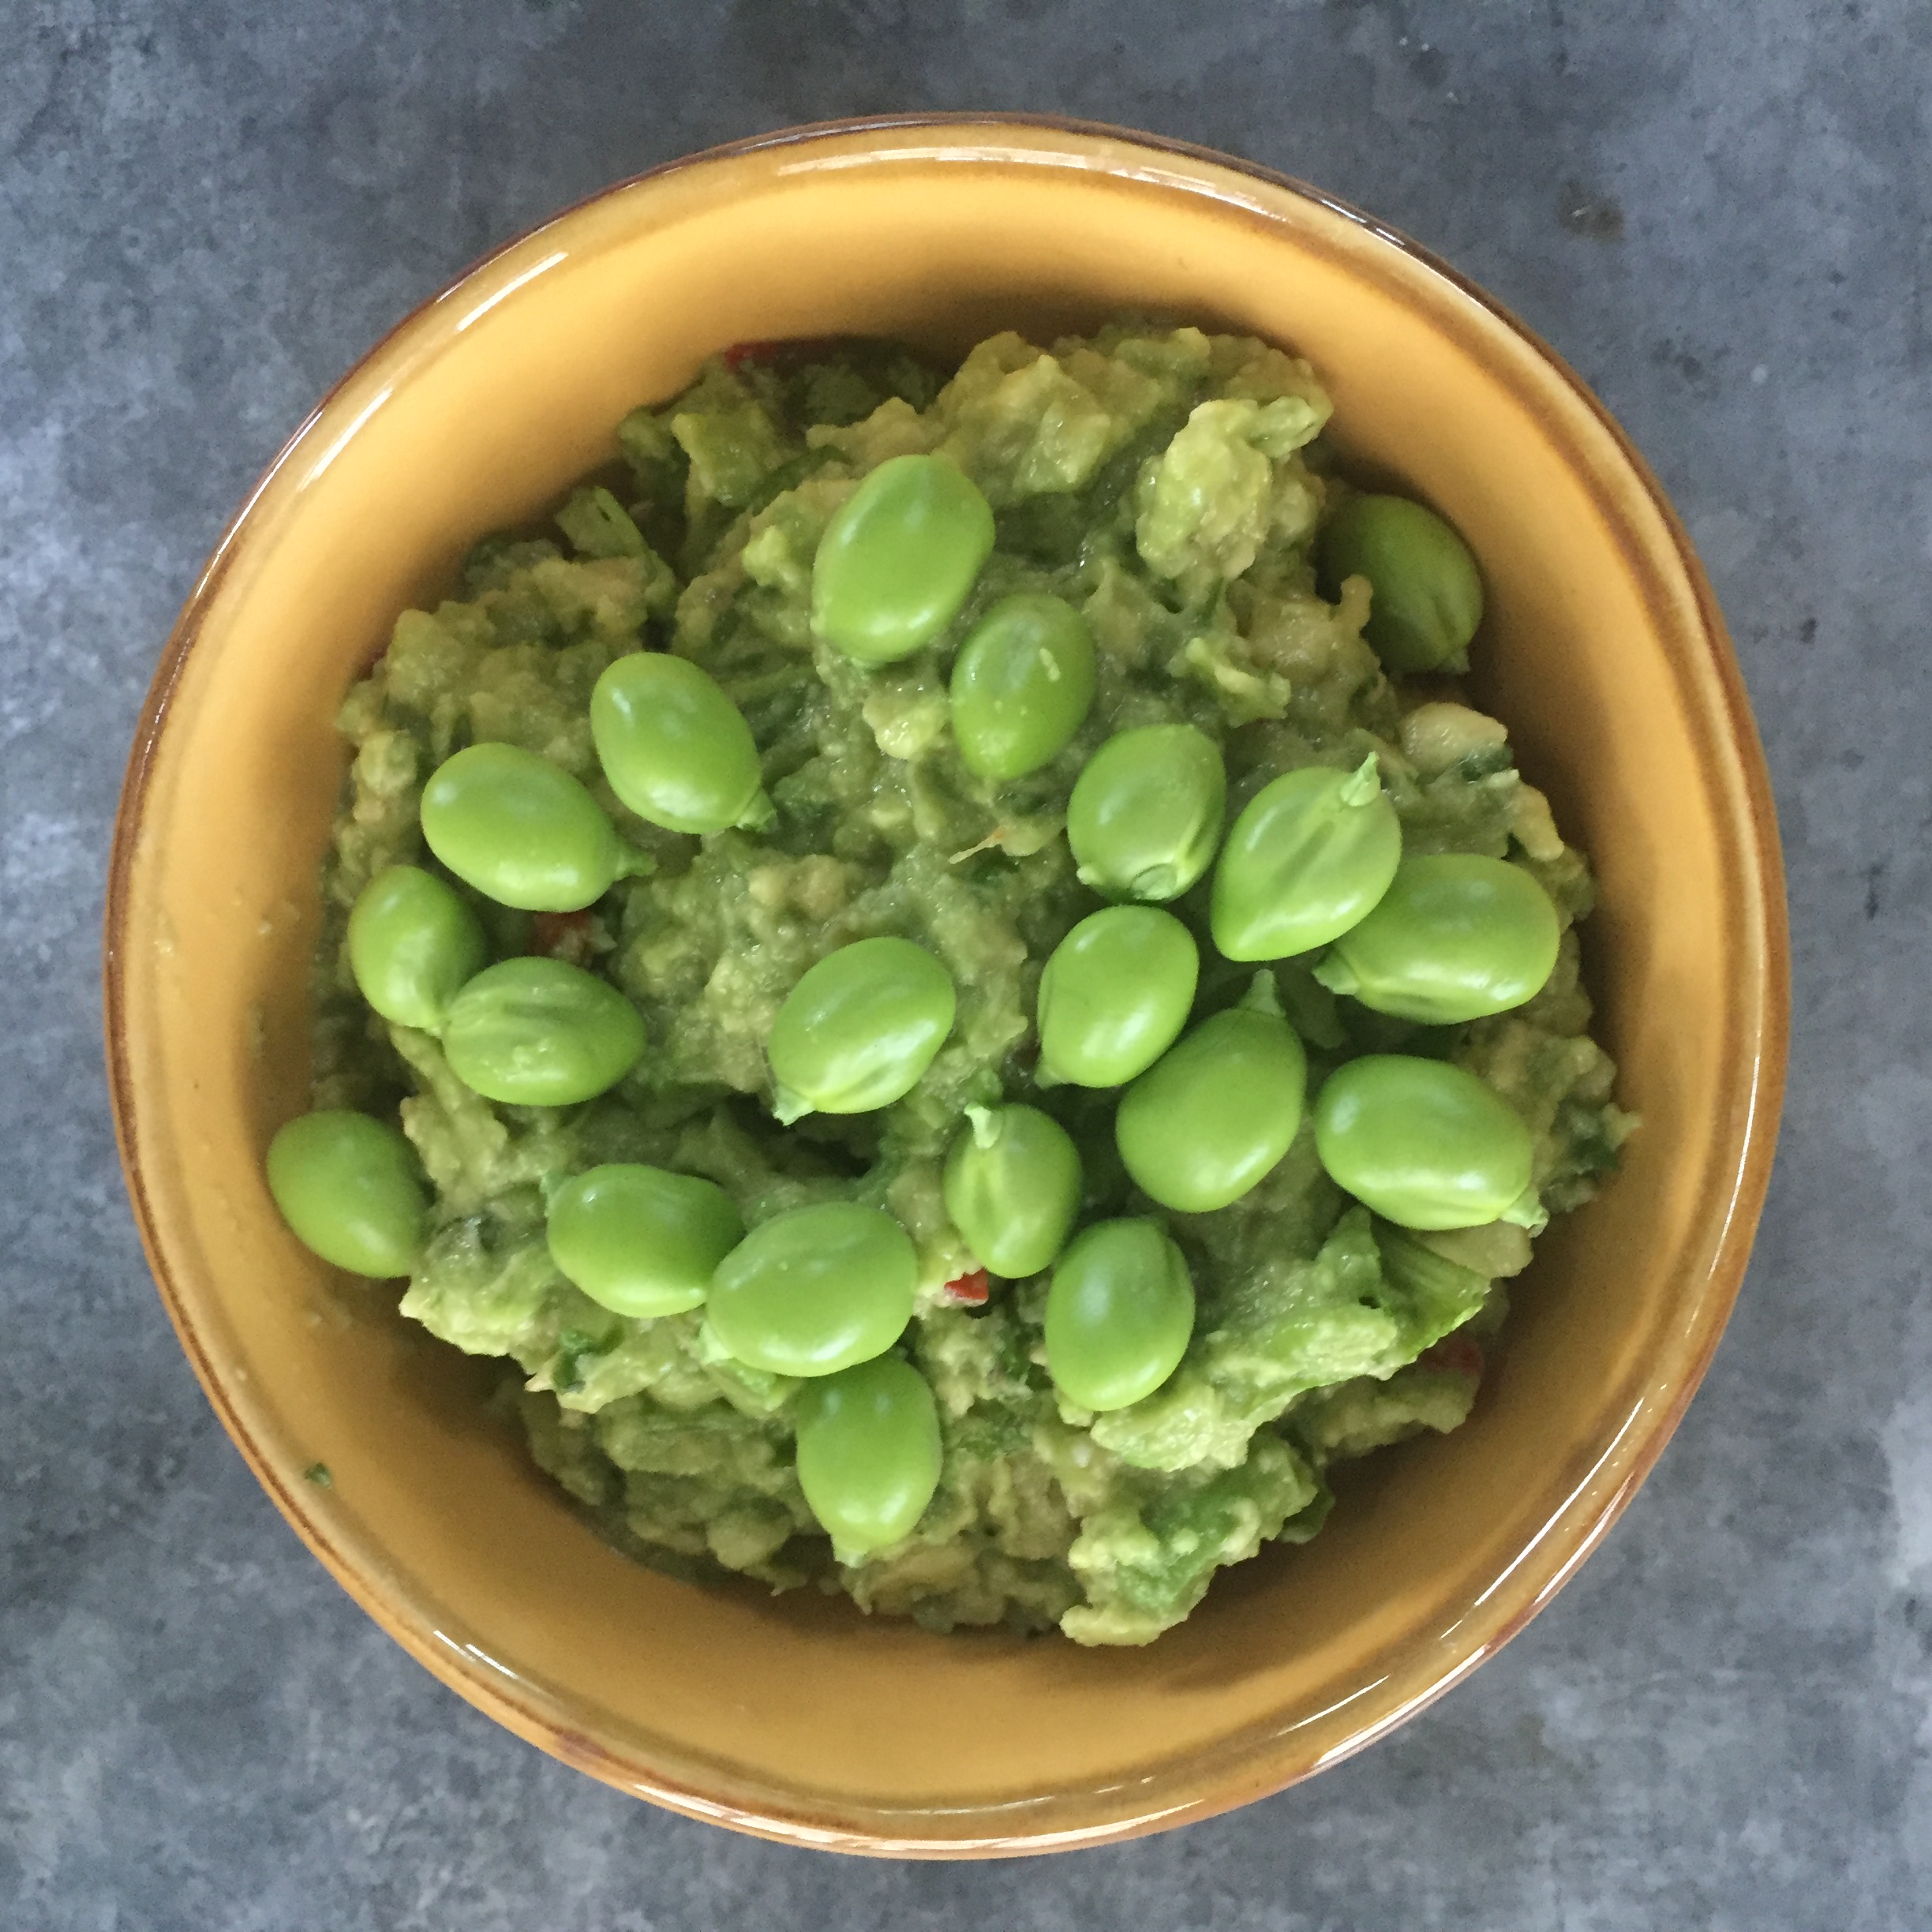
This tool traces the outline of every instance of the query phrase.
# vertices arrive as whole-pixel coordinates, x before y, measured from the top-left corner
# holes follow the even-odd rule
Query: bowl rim
[[[487,251],[402,316],[334,383],[279,448],[228,521],[170,631],[142,707],[128,761],[113,832],[103,919],[103,1014],[108,1085],[118,1151],[141,1242],[160,1298],[203,1391],[257,1480],[309,1548],[383,1630],[456,1693],[524,1739],[605,1782],[678,1812],[781,1842],[889,1858],[951,1858],[1024,1855],[1118,1840],[1211,1817],[1287,1787],[1359,1751],[1436,1701],[1522,1630],[1602,1540],[1653,1466],[1707,1370],[1740,1287],[1770,1178],[1788,1054],[1790,1009],[1788,917],[1773,792],[1754,721],[1720,610],[1681,520],[1649,466],[1589,384],[1534,330],[1451,264],[1374,215],[1298,178],[1210,148],[1099,122],[1050,114],[960,111],[868,115],[791,125],[686,155],[608,184]],[[970,1807],[981,1829],[972,1836],[890,1829],[893,1822],[940,1815],[856,1807],[836,1817],[810,1803],[727,1799],[586,1733],[537,1686],[499,1675],[434,1637],[436,1619],[423,1592],[373,1577],[335,1541],[251,1432],[245,1414],[197,1335],[189,1300],[171,1275],[143,1171],[129,1036],[127,926],[149,786],[173,697],[207,617],[245,542],[253,513],[335,404],[431,311],[533,242],[635,187],[710,165],[813,144],[968,129],[1065,136],[1253,181],[1346,222],[1441,282],[1519,339],[1595,420],[1658,517],[1691,593],[1742,794],[1728,817],[1755,886],[1761,970],[1754,1026],[1746,1030],[1753,1070],[1733,1158],[1722,1166],[1729,1197],[1703,1279],[1704,1331],[1672,1394],[1631,1450],[1618,1485],[1573,1522],[1584,1484],[1490,1586],[1520,1573],[1508,1614],[1445,1659],[1428,1682],[1398,1700],[1366,1695],[1352,1728],[1318,1756],[1281,1749],[1171,1761],[1128,1803],[1091,1806],[1083,1822],[1046,1831],[1028,1829],[1009,1804]],[[1231,197],[1200,170],[1165,185],[1225,204]]]

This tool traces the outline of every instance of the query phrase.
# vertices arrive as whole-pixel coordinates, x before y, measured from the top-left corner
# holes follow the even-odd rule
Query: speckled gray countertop
[[[1288,0],[7,0],[0,41],[0,1924],[25,1932],[560,1932],[770,1927],[1511,1932],[1908,1928],[1932,1911],[1932,1003],[1926,999],[1932,670],[1932,13],[1922,0],[1443,0],[1413,6]],[[1444,253],[1556,343],[1627,426],[1687,518],[1727,611],[1769,751],[1791,874],[1797,1029],[1783,1148],[1750,1277],[1707,1384],[1637,1504],[1559,1601],[1500,1657],[1402,1732],[1306,1787],[1174,1836],[1043,1862],[970,1866],[868,1865],[740,1840],[617,1796],[516,1741],[448,1694],[364,1619],[274,1514],[203,1402],[153,1295],[122,1194],[99,1066],[96,951],[104,859],[125,743],[170,617],[241,493],[322,390],[399,316],[484,248],[608,180],[696,148],[796,120],[924,106],[1064,110],[1219,146],[1320,182]]]

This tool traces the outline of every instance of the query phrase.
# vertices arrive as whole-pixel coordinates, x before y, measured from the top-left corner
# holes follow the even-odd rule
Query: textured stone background
[[[1923,1923],[1932,1875],[1932,1301],[1926,1290],[1932,1093],[1925,971],[1932,791],[1919,722],[1931,695],[1931,16],[1922,0],[1447,0],[1410,5],[1281,0],[5,0],[0,34],[0,1923],[28,1930],[661,1932],[716,1926],[1293,1929],[1897,1928]],[[515,1741],[447,1694],[365,1620],[272,1513],[199,1396],[148,1284],[119,1185],[99,1065],[95,951],[104,858],[125,743],[170,618],[241,493],[324,388],[394,320],[480,250],[608,180],[705,144],[807,118],[922,106],[1065,110],[1219,145],[1324,184],[1444,252],[1558,344],[1627,425],[1687,516],[1728,611],[1769,748],[1791,870],[1798,1031],[1782,1155],[1750,1282],[1708,1384],[1635,1509],[1561,1598],[1512,1648],[1406,1731],[1308,1787],[1177,1836],[1044,1863],[961,1867],[871,1866],[743,1841],[615,1796]]]

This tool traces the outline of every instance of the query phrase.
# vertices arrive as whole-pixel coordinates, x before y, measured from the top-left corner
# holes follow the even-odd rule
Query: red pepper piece
[[[986,1303],[990,1295],[990,1280],[985,1268],[975,1268],[948,1282],[942,1290],[949,1300],[961,1305],[978,1306]]]
[[[721,352],[720,359],[728,370],[736,373],[747,365],[771,366],[783,361],[802,362],[831,352],[836,347],[838,339],[832,337],[746,341],[732,345]]]
[[[567,912],[537,912],[533,915],[529,952],[534,956],[545,956],[575,964],[584,964],[590,950],[592,915],[588,908]]]
[[[1485,1370],[1485,1356],[1481,1347],[1473,1338],[1454,1333],[1435,1344],[1419,1357],[1417,1365],[1428,1369],[1449,1372],[1478,1380]]]

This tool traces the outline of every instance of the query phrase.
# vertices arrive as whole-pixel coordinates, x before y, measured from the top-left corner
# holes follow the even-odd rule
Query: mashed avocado
[[[1124,323],[1045,351],[1009,333],[983,342],[949,379],[897,348],[858,343],[714,359],[686,392],[619,425],[620,462],[574,493],[548,528],[479,545],[450,601],[400,616],[385,656],[346,698],[339,725],[354,751],[324,883],[328,919],[318,964],[316,1105],[399,1116],[435,1191],[434,1231],[401,1307],[444,1341],[515,1365],[511,1395],[537,1460],[625,1548],[689,1574],[737,1571],[778,1589],[812,1582],[927,1625],[1057,1626],[1081,1643],[1142,1643],[1187,1616],[1219,1567],[1314,1534],[1330,1508],[1331,1466],[1407,1435],[1461,1423],[1530,1238],[1514,1224],[1417,1237],[1372,1219],[1321,1172],[1309,1125],[1262,1184],[1218,1212],[1168,1215],[1133,1192],[1113,1146],[1111,1094],[1035,1084],[1033,1015],[1041,964],[1098,899],[1076,880],[1062,830],[1072,781],[1103,739],[1136,725],[1190,722],[1223,747],[1234,813],[1270,777],[1309,763],[1353,771],[1376,754],[1409,851],[1511,857],[1546,888],[1566,927],[1554,976],[1527,1006],[1452,1028],[1393,1021],[1327,991],[1296,960],[1271,969],[1316,1073],[1364,1049],[1442,1056],[1471,1069],[1520,1112],[1537,1137],[1536,1183],[1552,1212],[1588,1199],[1627,1131],[1578,980],[1575,926],[1591,902],[1588,871],[1514,766],[1503,728],[1447,695],[1392,683],[1364,638],[1365,582],[1324,601],[1311,557],[1321,522],[1342,498],[1320,440],[1331,405],[1309,366],[1259,342]],[[938,1398],[945,1453],[940,1489],[911,1536],[858,1563],[840,1565],[803,1499],[792,1454],[795,1383],[725,1357],[696,1311],[640,1321],[606,1312],[560,1275],[545,1244],[546,1191],[601,1162],[646,1162],[716,1181],[747,1222],[820,1200],[885,1208],[917,1244],[922,1282],[906,1350]],[[570,1109],[492,1105],[455,1078],[433,1035],[377,1020],[357,994],[344,949],[347,908],[384,867],[426,859],[417,816],[421,784],[451,754],[481,740],[516,744],[581,778],[653,866],[578,915],[517,915],[475,898],[496,957],[545,952],[601,973],[636,1003],[650,1043],[642,1064],[609,1094]],[[1008,1097],[1050,1110],[1075,1136],[1086,1171],[1084,1215],[1159,1214],[1189,1260],[1200,1313],[1181,1367],[1153,1396],[1097,1417],[1057,1398],[1041,1361],[1044,1279],[983,1286],[943,1206],[941,1169],[965,1110]],[[970,475],[997,514],[997,547],[951,631],[902,663],[866,671],[813,638],[809,611],[814,550],[829,519],[868,471],[893,455],[938,452]],[[950,1039],[906,1098],[874,1113],[776,1122],[765,1045],[781,1000],[833,948],[879,934],[914,939],[945,962],[959,991]],[[642,647],[683,654],[715,677],[751,724],[773,811],[769,824],[701,839],[663,831],[627,812],[603,780],[588,722],[591,687],[612,660]],[[1099,646],[1095,702],[1073,741],[1046,766],[1002,785],[972,775],[950,738],[946,676],[957,642],[999,598],[1037,590],[1076,604]],[[1197,1017],[1240,999],[1255,971],[1221,962],[1207,942],[1206,880],[1171,908],[1204,938]]]

